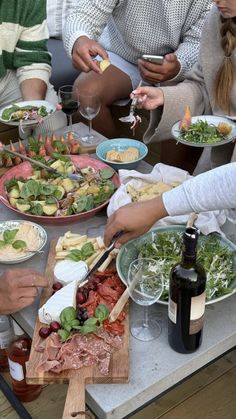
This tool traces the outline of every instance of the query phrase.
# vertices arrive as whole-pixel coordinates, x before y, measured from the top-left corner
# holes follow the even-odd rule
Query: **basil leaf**
[[[110,178],[114,175],[115,171],[111,168],[105,168],[100,170],[99,169],[99,174],[102,180],[106,180]]]
[[[19,109],[20,109],[19,106],[15,105],[13,105],[10,107],[5,109],[2,113],[2,119],[7,120],[9,120],[12,113],[13,113]]]
[[[14,239],[16,235],[19,230],[18,229],[14,229],[12,230],[5,230],[3,234],[3,238],[5,243],[7,244],[11,244]]]
[[[56,191],[57,187],[54,185],[47,184],[43,184],[41,185],[40,186],[40,194],[45,195],[51,195]]]
[[[109,315],[109,311],[106,305],[104,304],[99,304],[96,309],[95,311],[95,315],[97,319],[101,322],[107,319]]]
[[[70,260],[77,261],[75,262],[83,260],[83,257],[81,251],[77,249],[74,249],[69,252],[69,253],[65,258]]]
[[[30,211],[33,214],[41,216],[44,213],[43,208],[41,204],[37,203],[38,204],[34,204]]]
[[[81,334],[85,335],[86,334],[95,332],[97,330],[97,326],[95,325],[87,326],[83,325],[80,329]]]
[[[97,323],[98,319],[94,317],[91,317],[85,321],[83,325],[84,326],[92,326],[97,325]]]
[[[95,253],[95,251],[94,247],[92,243],[85,243],[82,247],[81,249],[82,257],[85,259],[89,257]]]
[[[77,319],[75,319],[71,321],[71,325],[74,329],[75,326],[79,326],[80,324],[79,320]]]
[[[13,242],[12,245],[13,248],[18,250],[19,249],[23,249],[27,247],[27,245],[25,241],[21,240],[17,240]]]
[[[51,155],[51,157],[55,160],[60,160],[66,162],[71,161],[69,157],[66,156],[56,152],[53,152]]]
[[[28,180],[22,187],[20,193],[21,198],[26,199],[32,196],[36,197],[35,198],[39,195],[40,195],[40,187],[39,183],[32,179],[30,180]]]
[[[57,332],[57,333],[60,337],[62,341],[63,342],[67,340],[70,335],[71,334],[67,331],[63,329],[59,329]]]
[[[0,241],[0,248],[4,247],[6,245],[5,241],[1,240]]]

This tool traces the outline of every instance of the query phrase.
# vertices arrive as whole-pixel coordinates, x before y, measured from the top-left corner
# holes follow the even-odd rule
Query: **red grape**
[[[55,321],[54,321],[50,323],[50,328],[51,332],[57,332],[60,328],[61,330],[61,326],[59,322]]]
[[[50,327],[41,327],[39,330],[39,336],[45,339],[46,338],[51,334],[51,331]]]
[[[76,304],[78,305],[82,304],[86,301],[86,297],[84,293],[80,291],[78,291],[76,297]]]
[[[62,283],[58,281],[59,282],[55,282],[52,287],[54,291],[56,291],[60,290],[63,286],[63,284]]]

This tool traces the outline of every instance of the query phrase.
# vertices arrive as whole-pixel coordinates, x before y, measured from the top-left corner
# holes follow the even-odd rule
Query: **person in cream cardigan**
[[[193,116],[207,114],[236,116],[236,2],[233,0],[216,0],[214,5],[208,15],[202,33],[199,56],[198,61],[187,75],[185,80],[175,86],[168,86],[159,88],[151,87],[141,87],[133,91],[132,97],[137,97],[140,106],[151,111],[150,124],[144,136],[144,142],[147,143],[167,140],[171,138],[171,127],[175,122],[183,117],[185,106],[189,105]],[[213,147],[211,155],[211,168],[229,161],[231,157],[233,148],[233,143],[227,144],[229,145]]]

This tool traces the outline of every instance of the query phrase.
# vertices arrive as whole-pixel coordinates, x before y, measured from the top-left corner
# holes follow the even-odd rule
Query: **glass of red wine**
[[[78,138],[78,133],[74,132],[72,126],[72,115],[76,113],[78,110],[79,106],[75,91],[73,89],[73,85],[64,85],[59,88],[58,94],[59,100],[59,101],[62,107],[62,110],[66,115],[68,119],[68,129],[64,132],[67,133],[72,132],[74,138]]]

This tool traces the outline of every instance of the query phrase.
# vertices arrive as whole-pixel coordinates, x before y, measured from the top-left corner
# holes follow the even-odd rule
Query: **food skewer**
[[[66,177],[71,179],[72,180],[80,181],[84,181],[84,177],[82,175],[73,173],[71,174],[67,174],[65,175],[59,172],[55,169],[39,161],[26,156],[15,151],[9,150],[1,143],[0,144],[0,151],[4,151],[4,150],[13,155],[17,157],[19,157],[23,160],[29,161],[30,163],[47,170],[48,171],[63,177],[66,176]]]

